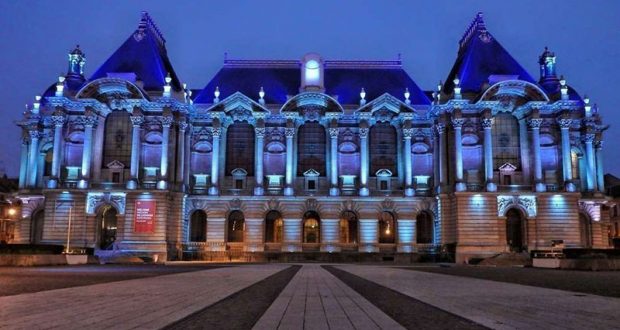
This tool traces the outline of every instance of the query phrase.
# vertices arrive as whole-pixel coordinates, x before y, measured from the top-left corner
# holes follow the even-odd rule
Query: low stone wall
[[[71,264],[71,265],[88,263],[89,264],[98,263],[98,260],[92,256],[69,255],[59,254],[36,254],[32,255],[12,254],[0,254],[0,266],[45,266],[66,265]]]
[[[389,263],[394,264],[409,264],[424,261],[433,261],[429,256],[416,253],[357,253],[335,252],[331,253],[327,252],[253,252],[231,251],[193,251],[184,253],[183,260],[190,261],[229,262],[283,262],[287,263],[302,262],[344,263],[355,262]]]
[[[597,271],[616,270],[620,270],[620,258],[615,258],[613,259],[561,259],[560,264],[560,269],[588,270]]]

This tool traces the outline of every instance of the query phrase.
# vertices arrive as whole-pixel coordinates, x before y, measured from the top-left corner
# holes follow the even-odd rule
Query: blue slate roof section
[[[171,84],[174,90],[178,91],[181,90],[181,84],[176,74],[168,57],[165,45],[165,40],[156,26],[148,14],[144,11],[138,28],[105,62],[90,78],[90,81],[101,78],[107,77],[109,73],[123,73],[132,72],[136,74],[137,78],[143,81],[145,90],[163,90],[166,75],[170,73],[172,80]]]
[[[238,91],[254,100],[258,100],[260,88],[263,87],[265,94],[265,101],[269,104],[284,104],[287,100],[287,95],[295,95],[299,93],[299,88],[301,79],[299,68],[240,67],[230,67],[224,66],[194,99],[194,103],[212,103],[214,98],[214,92],[218,86],[220,93],[219,99],[222,100]]]
[[[453,81],[458,74],[460,81],[460,85],[463,93],[470,92],[481,92],[483,84],[488,83],[489,75],[511,75],[518,76],[518,79],[536,84],[536,82],[530,75],[502,46],[486,29],[482,16],[479,12],[461,40],[457,59],[444,84],[444,93],[449,94],[453,92],[454,85]]]
[[[430,105],[430,100],[426,95],[402,68],[344,68],[332,69],[326,68],[324,82],[327,95],[336,95],[339,103],[344,104],[359,104],[360,100],[360,92],[363,87],[366,93],[365,100],[370,101],[386,93],[392,94],[391,95],[404,101],[404,93],[406,88],[409,90],[411,103],[418,105]]]
[[[404,100],[405,89],[409,88],[411,104],[424,105],[430,104],[430,100],[425,94],[402,68],[400,62],[388,61],[383,65],[378,62],[348,61],[325,61],[324,78],[325,94],[336,97],[340,104],[359,104],[360,98],[359,94],[363,86],[366,92],[366,100],[370,101],[375,98],[385,93],[389,93],[398,98]],[[224,66],[194,99],[194,103],[213,103],[215,88],[219,87],[220,94],[219,99],[221,100],[238,91],[251,98],[258,99],[258,92],[263,86],[266,104],[284,104],[287,100],[287,96],[298,95],[301,84],[301,63],[297,61],[247,61],[248,66],[243,65],[244,61],[233,60],[225,62]]]

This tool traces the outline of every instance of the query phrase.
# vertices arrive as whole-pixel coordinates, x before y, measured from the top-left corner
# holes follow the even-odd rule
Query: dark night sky
[[[67,69],[67,53],[78,42],[87,55],[86,75],[90,76],[136,28],[143,9],[149,12],[166,38],[169,55],[180,79],[192,88],[202,88],[221,66],[224,52],[228,52],[230,58],[299,59],[307,52],[316,51],[328,59],[395,59],[401,52],[406,70],[423,89],[433,89],[439,80],[445,79],[456,57],[457,43],[477,11],[483,11],[488,30],[534,77],[538,77],[538,57],[546,45],[556,53],[558,70],[581,95],[588,94],[593,103],[597,103],[606,123],[612,125],[605,138],[605,171],[620,175],[620,148],[616,144],[620,139],[620,115],[615,114],[618,102],[613,100],[620,87],[620,73],[618,69],[620,54],[620,1],[584,1],[572,0],[550,1],[426,1],[422,3],[407,1],[173,1],[96,1],[40,1],[2,0],[0,4],[0,77],[0,168],[5,167],[10,176],[18,175],[19,145],[19,131],[13,122],[21,117],[25,103],[32,103],[34,96],[41,93]]]

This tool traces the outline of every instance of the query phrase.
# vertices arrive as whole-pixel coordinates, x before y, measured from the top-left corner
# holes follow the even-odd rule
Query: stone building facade
[[[595,106],[575,91],[556,72],[556,56],[546,48],[540,57],[540,79],[534,80],[488,31],[479,13],[459,43],[457,58],[446,80],[431,91],[422,90],[404,70],[400,59],[389,61],[329,60],[311,52],[299,60],[225,60],[224,65],[203,89],[193,90],[180,82],[167,55],[164,37],[145,12],[136,31],[87,79],[84,75],[86,56],[78,46],[69,54],[68,72],[38,97],[18,124],[23,131],[19,193],[24,203],[23,218],[17,225],[16,242],[65,243],[70,228],[71,246],[94,247],[98,255],[141,255],[174,260],[190,254],[204,258],[222,255],[313,252],[403,256],[453,251],[458,261],[500,253],[550,249],[552,240],[561,240],[566,247],[609,247],[605,222],[600,217],[603,189],[602,146],[604,126]]]

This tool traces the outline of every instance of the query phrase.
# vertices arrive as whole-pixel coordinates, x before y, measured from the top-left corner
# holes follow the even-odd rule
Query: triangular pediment
[[[121,162],[117,160],[114,160],[105,166],[110,169],[124,169],[125,167],[125,165]]]
[[[231,173],[232,176],[247,176],[247,171],[244,169],[240,168],[236,168],[232,170]]]
[[[310,169],[306,171],[302,174],[306,177],[317,177],[321,174],[319,172],[313,169]]]
[[[506,163],[499,167],[500,172],[514,172],[517,168],[516,166],[510,163]]]

